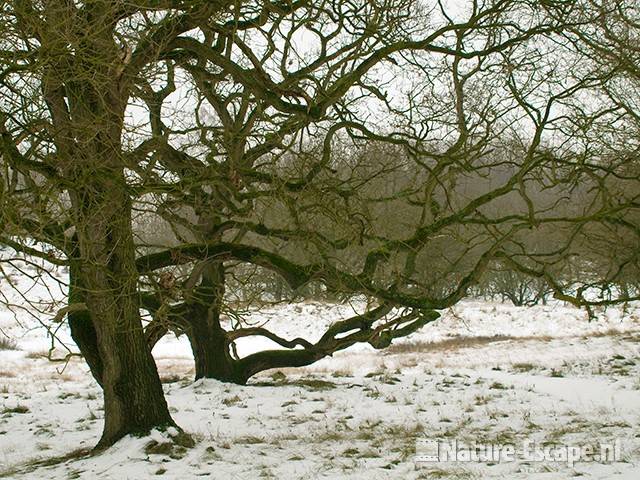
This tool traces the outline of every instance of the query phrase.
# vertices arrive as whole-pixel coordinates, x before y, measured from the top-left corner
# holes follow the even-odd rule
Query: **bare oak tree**
[[[105,394],[105,427],[99,446],[108,446],[124,435],[172,424],[149,346],[170,330],[188,334],[196,357],[196,375],[243,383],[262,369],[305,365],[361,341],[380,349],[436,319],[439,311],[460,301],[494,262],[546,280],[557,297],[579,304],[591,301],[562,274],[580,260],[581,248],[598,229],[633,221],[638,198],[611,182],[629,168],[629,158],[611,160],[616,150],[600,141],[605,127],[634,114],[603,93],[616,67],[593,61],[592,49],[576,31],[596,20],[581,17],[590,2],[473,1],[451,10],[439,2],[389,1],[114,1],[5,0],[0,15],[0,166],[0,244],[69,268],[68,321],[74,339]],[[318,341],[282,338],[266,329],[227,320],[226,280],[244,264],[278,274],[294,291],[314,281],[341,295],[367,297],[369,308],[349,319],[334,322]],[[258,334],[284,347],[239,358],[233,353],[236,341]],[[540,249],[532,239],[532,232],[558,239]],[[151,317],[145,333],[141,310]]]

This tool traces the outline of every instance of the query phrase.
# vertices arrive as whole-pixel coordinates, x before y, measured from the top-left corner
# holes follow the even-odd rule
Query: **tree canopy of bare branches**
[[[449,6],[444,2],[337,0],[263,1],[131,0],[125,1],[7,0],[0,12],[0,244],[69,268],[68,319],[72,334],[105,394],[105,427],[99,446],[107,446],[124,435],[172,424],[149,347],[169,330],[187,334],[194,349],[197,375],[242,383],[264,368],[305,365],[361,341],[379,349],[437,319],[438,311],[455,304],[495,265],[543,280],[556,297],[579,305],[610,302],[589,297],[588,290],[638,273],[637,50],[629,40],[638,36],[637,5],[623,1],[533,2],[518,0],[471,1]],[[276,275],[294,292],[314,282],[337,295],[366,297],[368,308],[348,319],[334,322],[317,342],[282,338],[265,328],[230,319],[229,281],[253,270]],[[262,335],[282,347],[238,358],[233,347],[240,338]],[[616,255],[604,255],[594,245],[621,237]]]

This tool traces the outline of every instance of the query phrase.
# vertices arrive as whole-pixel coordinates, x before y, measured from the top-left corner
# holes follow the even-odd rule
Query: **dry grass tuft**
[[[391,354],[401,354],[423,352],[436,352],[449,351],[480,346],[492,343],[506,341],[541,340],[545,340],[547,337],[516,337],[508,335],[496,335],[494,336],[461,336],[434,342],[417,341],[392,345],[385,351]]]
[[[15,341],[11,339],[6,337],[0,336],[0,350],[17,350],[19,349],[16,342]]]

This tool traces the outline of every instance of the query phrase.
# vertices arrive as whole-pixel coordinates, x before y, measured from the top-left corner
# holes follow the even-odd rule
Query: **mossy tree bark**
[[[146,342],[139,312],[138,276],[132,227],[132,201],[126,175],[126,161],[121,142],[125,111],[131,91],[131,79],[122,76],[125,60],[115,39],[116,11],[107,3],[90,4],[86,16],[78,16],[76,29],[91,33],[77,38],[80,54],[72,56],[66,52],[64,18],[77,12],[65,4],[50,3],[44,11],[48,24],[57,27],[46,30],[44,39],[53,51],[59,49],[65,60],[49,65],[44,75],[42,88],[56,131],[55,139],[57,168],[67,184],[78,254],[73,259],[71,295],[85,303],[87,312],[70,317],[74,334],[94,373],[103,387],[105,416],[104,430],[97,448],[108,447],[127,434],[142,434],[154,428],[174,425],[168,409],[155,363]]]
[[[89,312],[85,310],[82,310],[68,313],[68,322],[72,338],[78,347],[83,357],[87,363],[94,378],[101,387],[103,386],[103,371],[104,369],[98,346],[98,341],[96,332]],[[70,264],[69,273],[69,304],[85,303],[85,296],[83,286],[79,283],[81,273],[80,266],[76,257],[78,253],[76,248]]]
[[[79,279],[84,288],[84,298],[90,319],[95,330],[98,350],[102,368],[101,379],[104,393],[105,413],[105,422],[103,434],[98,447],[108,446],[127,434],[144,433],[155,427],[173,425],[164,396],[160,380],[150,351],[147,346],[139,314],[139,302],[137,290],[137,272],[135,268],[135,255],[130,222],[130,202],[125,190],[122,173],[105,172],[76,198],[74,203],[80,217],[78,233],[80,251],[82,258]]]

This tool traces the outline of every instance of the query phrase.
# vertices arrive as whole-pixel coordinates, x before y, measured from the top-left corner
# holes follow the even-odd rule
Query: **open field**
[[[127,438],[99,456],[86,455],[101,433],[101,393],[81,359],[75,356],[67,363],[53,363],[43,357],[51,343],[42,330],[25,317],[18,328],[9,312],[2,315],[2,328],[14,341],[0,352],[0,477],[22,479],[65,478],[136,479],[156,477],[171,479],[200,478],[471,478],[558,479],[564,478],[639,479],[640,472],[640,318],[637,311],[609,309],[590,324],[584,312],[558,305],[524,308],[481,302],[464,302],[428,328],[383,352],[360,346],[303,369],[266,372],[243,387],[210,380],[192,382],[193,367],[186,339],[166,338],[154,351],[173,416],[196,441],[166,442],[171,432],[156,432],[145,438]],[[417,439],[434,439],[483,444],[513,444],[520,447],[527,441],[571,446],[619,441],[622,448],[617,462],[536,462],[516,457],[515,461],[488,463],[415,463]],[[282,334],[302,328],[310,339],[328,322],[349,314],[352,306],[301,303],[264,310],[256,315]],[[242,344],[241,356],[267,345]],[[59,346],[54,353],[59,356],[65,353]]]

